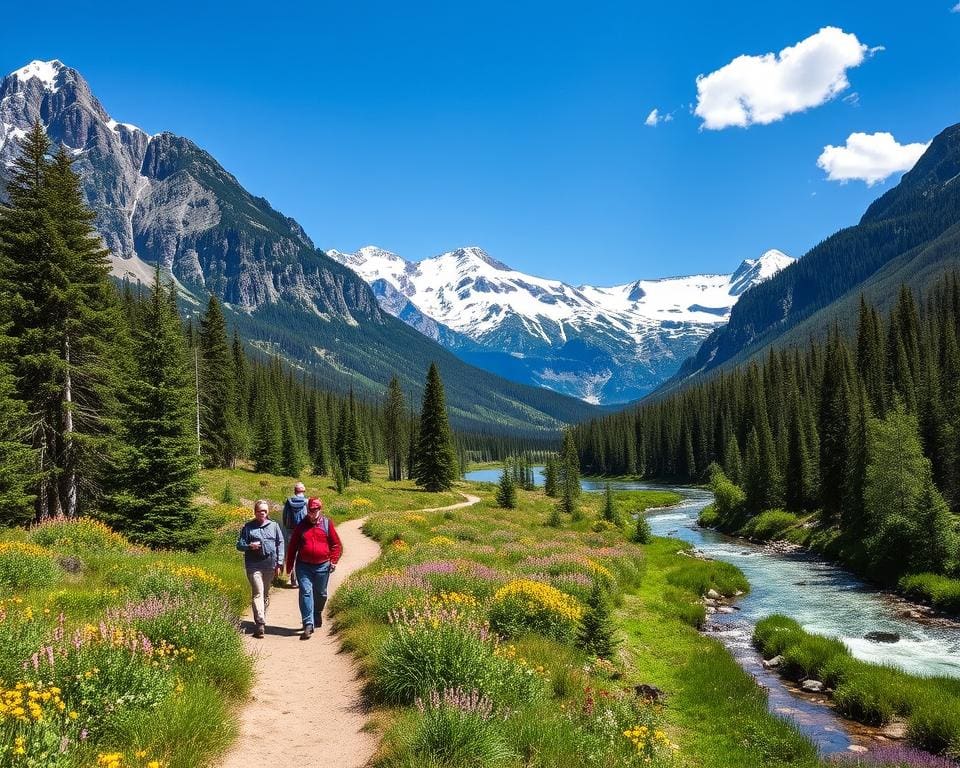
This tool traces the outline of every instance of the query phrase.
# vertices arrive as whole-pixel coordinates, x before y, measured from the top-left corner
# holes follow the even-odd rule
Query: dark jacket
[[[283,526],[288,532],[293,530],[306,516],[306,511],[307,497],[304,495],[295,495],[286,500],[283,508],[282,519]]]
[[[247,570],[265,570],[282,566],[284,559],[284,537],[280,526],[272,520],[267,519],[262,525],[254,518],[243,525],[235,548],[244,552],[244,563]],[[259,550],[251,550],[249,546],[252,541],[262,542]]]

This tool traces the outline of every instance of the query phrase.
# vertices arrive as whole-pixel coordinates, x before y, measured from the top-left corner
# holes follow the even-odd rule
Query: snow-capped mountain
[[[369,245],[350,255],[334,250],[326,252],[368,281],[383,308],[453,350],[463,358],[515,380],[544,386],[597,403],[620,403],[641,397],[674,373],[710,332],[724,323],[741,294],[795,261],[779,250],[769,250],[756,259],[747,259],[731,274],[699,275],[638,281],[612,287],[576,286],[515,271],[476,247],[463,248],[414,263],[392,253]]]

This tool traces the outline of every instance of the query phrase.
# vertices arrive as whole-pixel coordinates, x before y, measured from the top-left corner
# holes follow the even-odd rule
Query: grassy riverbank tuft
[[[960,680],[940,677],[929,678],[912,675],[895,668],[868,663],[854,658],[843,642],[804,631],[795,620],[775,614],[759,622],[754,633],[754,642],[766,659],[781,656],[780,670],[784,675],[798,680],[812,678],[820,681],[832,691],[833,700],[839,712],[848,718],[871,725],[884,725],[896,716],[908,720],[908,740],[915,746],[936,754],[960,755]]]

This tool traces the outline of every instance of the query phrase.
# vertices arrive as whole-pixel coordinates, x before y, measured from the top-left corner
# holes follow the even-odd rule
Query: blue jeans
[[[305,563],[298,559],[295,566],[295,570],[299,586],[299,604],[303,625],[319,626],[319,616],[322,611],[327,599],[327,587],[330,574],[330,561],[320,564]]]

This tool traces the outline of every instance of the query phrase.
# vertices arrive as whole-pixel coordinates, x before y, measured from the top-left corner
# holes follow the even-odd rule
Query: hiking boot
[[[260,639],[264,638],[265,632],[265,625],[258,623],[255,628],[253,635],[256,638]]]
[[[310,638],[314,631],[314,625],[308,624],[304,626],[302,634],[301,639],[305,640]]]

